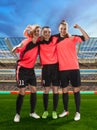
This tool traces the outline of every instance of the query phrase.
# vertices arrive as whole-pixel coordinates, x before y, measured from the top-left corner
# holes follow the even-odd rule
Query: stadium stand
[[[10,37],[6,38],[9,40],[10,44],[12,44],[12,46],[14,46],[18,45],[21,41],[25,39],[25,37]]]
[[[93,63],[97,62],[97,38],[93,38],[89,39],[90,40],[83,42],[81,45],[80,43],[78,48],[79,49],[78,52],[78,58],[80,63]]]
[[[82,43],[83,44],[78,44],[77,47],[78,58],[81,70],[80,69],[81,73],[82,85],[82,90],[85,89],[91,89],[91,88],[95,90],[97,89],[97,38],[90,38],[89,40]],[[24,38],[25,37],[8,37],[6,38],[0,37],[0,90],[17,90],[15,78],[15,72],[16,60],[16,56],[12,54],[11,49],[12,48],[20,43]],[[36,70],[37,79],[38,83],[38,89],[41,89],[41,68],[38,61],[40,59],[38,59],[35,66]],[[93,87],[88,87],[91,86]],[[83,87],[84,86],[86,87]]]

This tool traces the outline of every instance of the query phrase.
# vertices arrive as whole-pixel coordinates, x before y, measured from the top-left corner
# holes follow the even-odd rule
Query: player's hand
[[[81,27],[77,24],[76,24],[72,27],[76,28],[80,28]]]

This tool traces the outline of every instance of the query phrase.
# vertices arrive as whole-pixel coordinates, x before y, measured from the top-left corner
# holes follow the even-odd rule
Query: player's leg
[[[19,89],[19,93],[17,97],[16,104],[16,114],[14,118],[14,122],[19,122],[20,120],[20,113],[23,102],[24,94],[25,96],[26,83],[24,79],[25,79],[24,74],[24,69],[22,67],[18,66],[17,65],[16,73],[17,85]]]
[[[42,115],[42,118],[45,119],[48,117],[48,105],[49,95],[50,87],[45,86],[44,89],[43,97],[43,101],[44,111]]]
[[[30,117],[32,117],[36,119],[39,119],[40,117],[35,111],[37,100],[37,98],[36,89],[37,91],[36,86],[30,86],[30,92],[31,90],[30,99],[30,106],[31,110],[30,111]]]
[[[28,75],[29,74],[28,78],[27,82],[28,81],[30,92],[31,92],[30,97],[30,108],[31,108],[30,112],[30,116],[36,119],[40,118],[40,117],[35,111],[37,100],[37,96],[36,91],[37,93],[36,82],[36,78],[35,74],[34,69],[29,69]]]
[[[68,92],[68,87],[64,88],[62,88],[62,98],[64,110],[60,115],[59,113],[59,117],[69,116],[67,115],[69,115],[68,106],[69,97]]]
[[[53,119],[57,119],[58,118],[56,110],[57,110],[58,102],[59,95],[58,92],[58,86],[54,86],[52,87],[53,89],[53,108],[52,117]]]
[[[74,91],[74,97],[75,101],[76,111],[74,119],[76,121],[80,120],[80,87],[79,87],[81,84],[80,71],[78,70],[72,70],[71,73],[71,83],[73,87]]]
[[[20,113],[23,102],[23,100],[25,93],[25,88],[20,88],[19,93],[17,97],[16,104],[16,114],[14,118],[14,122],[20,122]]]
[[[42,84],[44,88],[43,99],[44,113],[43,111],[42,118],[45,119],[48,117],[48,106],[49,94],[51,82],[50,69],[49,65],[45,65],[47,66],[43,66],[42,71]]]
[[[74,119],[76,121],[80,120],[80,90],[77,86],[77,89],[75,86],[74,91],[74,100],[75,98],[76,111]]]
[[[64,71],[60,72],[60,79],[62,91],[62,98],[64,110],[60,115],[59,113],[59,117],[69,116],[67,115],[69,115],[68,108],[69,95],[68,94],[68,87],[67,87],[69,84],[69,80],[68,76],[69,72],[67,71]]]
[[[51,67],[51,79],[52,83],[53,97],[53,108],[52,117],[53,119],[57,119],[58,118],[57,113],[56,109],[57,111],[58,102],[59,95],[58,90],[60,85],[59,78],[59,68],[57,62],[56,64],[52,64]]]

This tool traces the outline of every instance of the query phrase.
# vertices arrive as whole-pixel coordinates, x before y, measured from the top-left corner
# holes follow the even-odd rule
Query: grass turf
[[[49,107],[48,109],[49,113],[49,117],[46,119],[37,119],[37,120],[30,117],[29,116],[30,107],[29,104],[29,96],[31,95],[26,95],[24,99],[24,100],[21,113],[21,122],[17,123],[15,123],[14,124],[13,119],[15,115],[15,104],[17,95],[0,95],[0,130],[21,130],[19,129],[26,130],[32,130],[30,129],[37,130],[96,130],[97,128],[97,95],[84,95],[86,94],[81,95],[81,120],[76,122],[76,121],[73,120],[75,113],[75,107],[73,95],[69,95],[69,111],[70,113],[68,117],[60,118],[53,120],[51,116],[52,110],[52,94],[50,94],[49,99]],[[42,115],[43,111],[43,108],[42,95],[37,95],[37,101],[36,112],[40,115]],[[62,112],[63,110],[63,106],[61,96],[63,95],[60,95],[59,99],[58,108],[57,110],[58,114]]]

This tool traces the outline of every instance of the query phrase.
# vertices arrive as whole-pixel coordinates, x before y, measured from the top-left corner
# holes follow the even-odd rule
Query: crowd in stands
[[[82,80],[97,80],[97,74],[85,74],[84,76],[84,73],[81,77]]]
[[[13,74],[9,74],[11,75],[0,75],[0,91],[3,91],[1,90],[5,91],[18,90],[17,86],[16,88],[15,75]],[[97,74],[91,74],[85,75],[87,74],[82,74],[81,76],[81,80],[84,81],[82,80],[86,80],[89,82],[83,82],[82,83],[81,90],[97,90]],[[43,90],[42,84],[41,81],[41,76],[37,76],[37,84],[38,90]],[[89,81],[94,80],[96,81],[94,82],[90,82],[88,81],[91,80]],[[9,80],[8,81],[8,82],[5,81]],[[70,89],[71,91],[71,86]]]
[[[15,83],[16,77],[15,79],[15,74],[0,74],[0,91],[9,91],[18,90],[18,88],[16,86],[16,81]],[[81,90],[97,90],[97,74],[81,74],[81,80],[83,81],[87,80],[87,82],[82,82]],[[5,65],[7,64],[1,64],[0,62],[0,69],[15,69],[15,66],[17,65],[13,64],[9,64]],[[96,69],[97,67],[97,65],[96,64],[90,65],[89,64],[87,68],[87,65],[84,65],[80,64],[80,68],[83,69]],[[41,76],[37,76],[37,80],[38,82],[37,84],[38,90],[43,90],[43,88],[41,82]],[[38,68],[39,70],[40,66],[39,62],[38,62],[35,67],[36,69]],[[93,81],[94,82],[89,82],[89,80],[92,81],[90,80],[95,80],[95,82]],[[69,89],[72,90],[71,86]],[[10,82],[5,82],[8,80]]]
[[[81,76],[81,80],[97,80],[97,74],[82,74]],[[15,75],[14,74],[11,74],[7,75],[0,75],[0,80],[6,80],[4,81],[9,80],[9,82],[13,80],[16,80],[15,79]],[[37,76],[37,80],[40,81],[41,80],[41,76]],[[14,82],[15,81],[13,81],[13,82]]]

